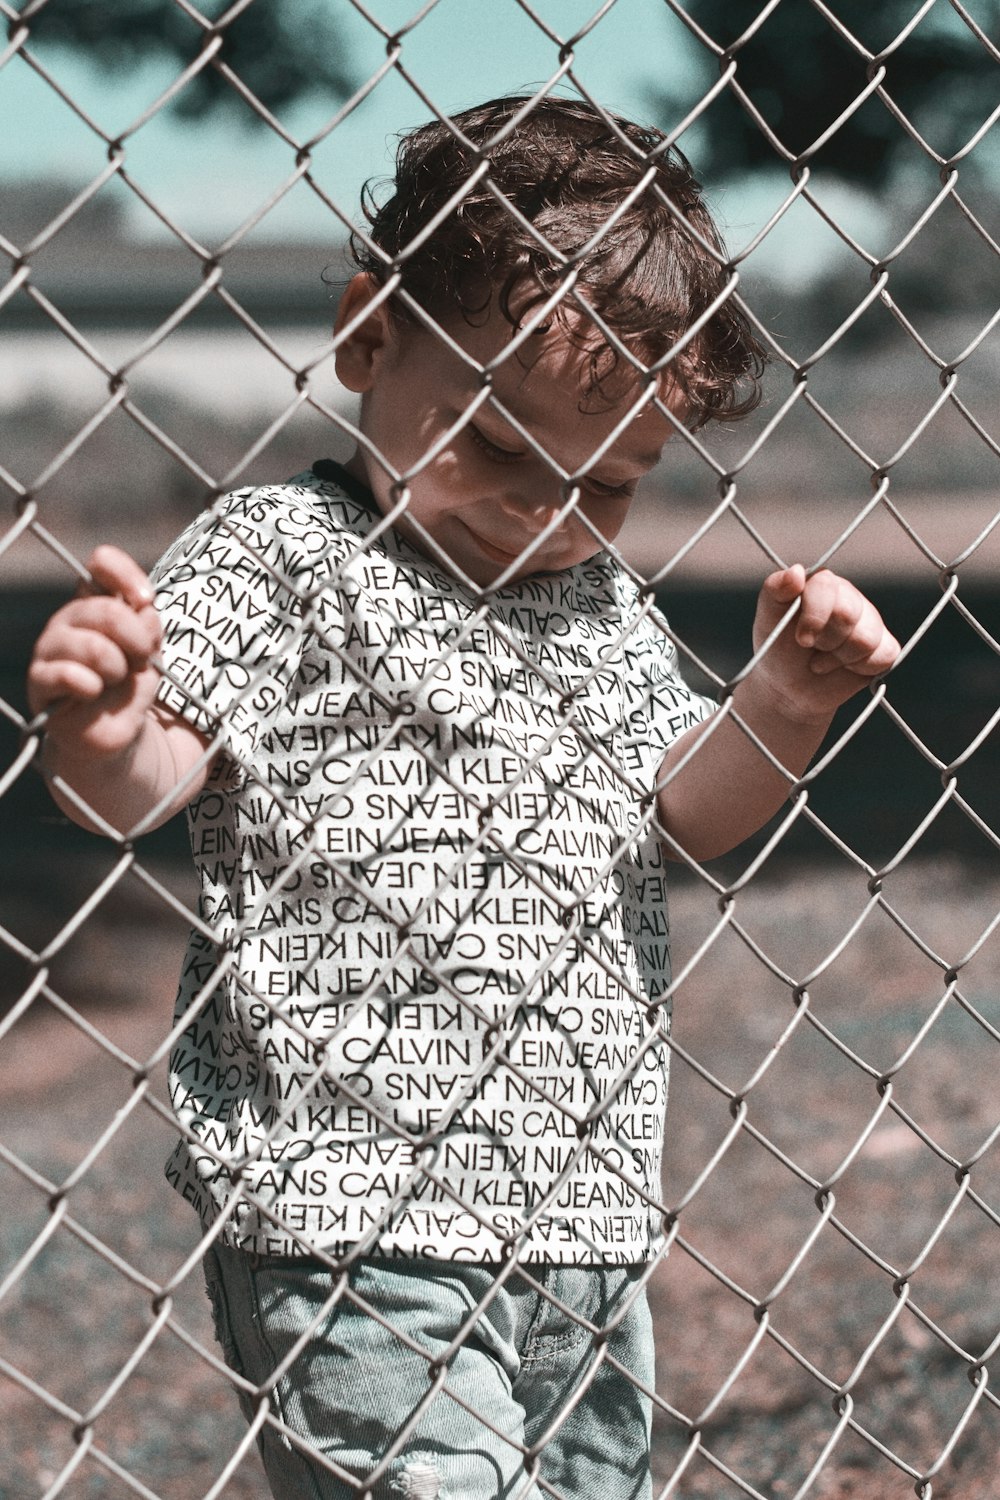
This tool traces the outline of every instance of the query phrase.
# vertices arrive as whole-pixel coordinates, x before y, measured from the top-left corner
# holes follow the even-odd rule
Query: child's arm
[[[890,669],[901,649],[872,604],[850,583],[825,569],[807,579],[804,568],[798,565],[769,576],[761,590],[754,627],[755,651],[767,639],[796,597],[801,609],[733,693],[733,708],[792,776],[802,775],[821,743],[837,708],[874,678]],[[690,856],[701,861],[723,854],[759,829],[786,801],[791,786],[732,719],[714,717],[690,730],[671,746],[661,766],[660,781],[704,738],[692,757],[659,792],[658,805],[662,825]]]
[[[117,547],[101,546],[86,564],[96,586],[106,592],[78,596],[52,616],[37,642],[28,673],[27,688],[31,713],[51,712],[45,733],[44,760],[46,771],[61,778],[115,829],[125,833],[165,797],[174,794],[150,826],[157,826],[182,808],[205,785],[210,761],[194,770],[208,743],[190,724],[155,703],[159,674],[152,661],[161,639],[160,622],[153,604],[153,590],[139,565]],[[83,827],[95,826],[77,806],[53,787],[53,796],[66,813]]]

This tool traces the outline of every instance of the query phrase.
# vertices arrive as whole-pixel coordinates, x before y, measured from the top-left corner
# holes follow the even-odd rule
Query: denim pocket
[[[233,1331],[228,1302],[218,1255],[213,1247],[208,1247],[203,1258],[203,1269],[207,1293],[211,1306],[215,1334],[227,1364],[236,1374],[242,1376],[244,1372]]]

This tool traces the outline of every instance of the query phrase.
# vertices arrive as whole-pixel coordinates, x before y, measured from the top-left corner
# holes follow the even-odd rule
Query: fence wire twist
[[[426,1388],[377,1468],[358,1481],[329,1457],[318,1459],[362,1497],[389,1475],[401,1494],[439,1494],[434,1472],[396,1460],[435,1400],[468,1410],[524,1461],[518,1494],[561,1494],[539,1471],[541,1455],[603,1366],[619,1365],[609,1342],[617,1322],[580,1322],[596,1353],[590,1375],[536,1440],[512,1438],[492,1411],[475,1410],[453,1376],[454,1359],[486,1308],[515,1278],[572,1318],[523,1248],[586,1162],[603,1172],[605,1200],[655,1217],[653,1252],[630,1296],[649,1290],[659,1327],[653,1486],[657,1495],[946,1495],[966,1450],[987,1449],[983,1495],[991,1491],[997,1399],[988,1379],[1000,1339],[995,1290],[997,1112],[992,1082],[1000,1025],[994,990],[978,978],[1000,922],[987,886],[965,920],[914,915],[906,878],[927,832],[947,817],[967,821],[992,859],[999,834],[963,792],[963,773],[1000,720],[999,708],[946,760],[879,685],[791,789],[787,807],[732,875],[683,856],[675,975],[649,1007],[592,920],[622,861],[651,829],[655,814],[579,705],[623,640],[612,640],[573,687],[531,657],[483,602],[401,698],[332,643],[327,603],[334,586],[349,587],[353,557],[304,587],[224,499],[306,409],[351,441],[368,442],[328,394],[336,339],[295,360],[226,282],[230,262],[292,190],[307,187],[330,214],[331,230],[368,237],[355,209],[331,196],[314,167],[321,146],[391,73],[411,87],[416,107],[448,120],[407,62],[412,37],[437,8],[433,0],[393,29],[357,0],[346,2],[383,41],[385,59],[312,137],[297,139],[222,55],[227,32],[254,3],[242,0],[212,19],[186,0],[173,0],[202,38],[183,70],[143,113],[113,137],[77,103],[32,33],[46,1],[0,6],[10,30],[0,69],[27,68],[71,110],[106,162],[38,232],[15,244],[0,219],[0,245],[11,266],[0,309],[27,302],[98,374],[108,394],[36,473],[0,466],[14,514],[0,546],[3,567],[39,545],[61,572],[87,584],[88,572],[47,501],[93,437],[122,414],[200,487],[221,535],[267,597],[286,602],[277,637],[284,668],[321,639],[384,710],[417,782],[452,800],[467,835],[460,852],[427,860],[422,885],[397,900],[371,890],[357,843],[345,860],[328,837],[330,808],[310,812],[288,783],[241,768],[293,835],[248,910],[214,915],[141,840],[157,814],[122,829],[97,819],[114,855],[45,942],[3,924],[0,941],[29,976],[6,1000],[1,1032],[13,1072],[40,1046],[87,1060],[118,1103],[91,1100],[67,1170],[12,1120],[0,1128],[0,1160],[15,1212],[3,1240],[0,1369],[14,1432],[41,1432],[30,1493],[165,1496],[199,1494],[260,1494],[254,1440],[267,1425],[302,1447],[272,1394],[226,1366],[189,1291],[224,1222],[216,1216],[196,1246],[186,1218],[155,1247],[129,1221],[128,1164],[178,1130],[161,1081],[168,1057],[233,975],[248,1006],[280,1030],[293,1079],[236,1158],[186,1124],[188,1142],[230,1176],[225,1220],[257,1222],[280,1249],[316,1249],[308,1233],[277,1217],[255,1170],[289,1123],[332,1088],[357,1125],[407,1149],[382,1209],[363,1210],[354,1249],[326,1253],[329,1292],[311,1330],[336,1306],[358,1307],[426,1365]],[[892,486],[945,409],[961,418],[968,442],[995,461],[999,439],[963,396],[963,372],[993,336],[1000,309],[974,330],[957,356],[945,356],[894,296],[894,272],[937,216],[953,212],[994,259],[999,248],[962,175],[1000,111],[945,159],[892,97],[889,65],[936,6],[929,0],[878,54],[867,49],[831,8],[812,6],[866,67],[864,88],[804,151],[792,151],[741,84],[740,51],[795,6],[773,0],[725,47],[675,0],[662,9],[719,67],[719,76],[673,130],[679,140],[728,92],[755,122],[792,184],[766,224],[727,261],[723,296],[740,304],[772,354],[772,402],[740,452],[684,430],[647,384],[628,419],[656,404],[718,496],[667,558],[620,560],[649,612],[711,539],[730,527],[763,570],[792,561],[743,499],[744,472],[764,464],[790,423],[807,412],[871,480],[871,497],[805,563],[834,564],[885,522],[941,590],[903,646],[916,663],[939,619],[958,618],[992,658],[1000,646],[961,589],[1000,519],[998,511],[951,551],[924,536]],[[220,245],[204,245],[158,203],[128,164],[133,139],[204,70],[212,69],[288,150],[288,175]],[[137,200],[200,268],[201,283],[117,362],[45,290],[33,267],[114,180]],[[132,391],[144,365],[212,301],[286,374],[287,400],[233,463],[211,473]],[[426,1224],[460,1213],[497,1242],[491,1290],[434,1357],[353,1287],[351,1263],[421,1203]],[[421,728],[425,696],[478,632],[521,678],[523,695],[558,703],[536,743],[512,753],[504,785],[472,795]],[[743,294],[743,268],[787,216],[805,204],[870,275],[870,286],[808,357],[796,358]],[[263,914],[294,896],[307,871],[396,935],[318,1037],[308,1015],[322,942],[335,943],[341,918],[322,912],[320,947],[297,955],[289,994],[270,993],[239,960]],[[880,103],[940,185],[885,254],[846,230],[815,183],[824,148],[869,99]],[[335,1068],[361,1009],[382,1004],[387,1036],[409,1023],[405,1003],[379,1001],[403,963],[464,1035],[458,1084],[409,1125],[372,1103],[366,1071]],[[202,956],[172,1028],[121,1033],[120,1019],[89,1007],[71,980],[88,935],[119,900],[171,933],[151,961],[167,966],[182,926],[192,924]],[[548,1113],[564,1143],[545,1182],[497,1232],[494,1216],[464,1195],[442,1149],[445,1127],[502,1075],[510,1096]],[[553,744],[569,734],[609,788],[643,808],[637,824],[551,881],[508,835],[511,806],[525,808]],[[563,931],[486,1006],[419,942],[421,918],[454,902],[457,933],[475,895],[472,871],[493,862],[523,891],[523,920],[542,910]],[[941,385],[887,458],[843,418],[816,378],[868,313],[881,307]],[[814,789],[880,720],[937,785],[914,826],[879,864],[856,850],[815,805]],[[511,1041],[533,993],[555,998],[569,949],[581,949],[635,1023],[608,1052],[608,1085],[582,1111],[564,1076],[587,1053],[564,1031],[541,1078]],[[650,1195],[617,1148],[617,1108],[657,1073],[663,1048],[673,1056],[664,1188]],[[408,506],[411,484],[480,409],[497,413],[562,482],[563,515],[575,512],[581,490],[484,381],[438,446],[393,480],[394,511],[369,531],[370,546]],[[551,43],[551,70],[535,99],[557,89],[591,100],[576,54],[615,6],[609,0],[570,36],[519,0],[515,6]],[[15,799],[33,776],[45,732],[16,694],[0,708],[20,739],[0,780],[0,798]],[[65,1318],[92,1295],[107,1298],[101,1356],[87,1375],[60,1360]],[[135,1431],[160,1404],[202,1455],[185,1473],[167,1471]],[[834,856],[847,886],[795,866],[776,888],[766,867],[791,834],[804,832]],[[317,735],[312,763],[345,800],[376,785],[385,741],[367,744],[344,777]],[[266,697],[290,690],[271,652],[232,694],[234,719],[245,725]],[[850,1020],[893,988],[893,974],[934,999],[908,1009],[881,1034]],[[734,715],[732,692],[754,662],[720,673],[680,633],[681,658]],[[905,1231],[895,1236],[865,1196],[882,1163],[902,1159],[904,1175],[887,1196]],[[423,801],[385,795],[380,841],[404,837]],[[400,286],[402,255],[384,286],[467,365],[469,356]],[[947,1100],[925,1108],[936,1075],[957,1089],[970,1127],[959,1150]],[[575,270],[588,245],[519,338],[578,294]],[[995,64],[1000,53],[971,13],[953,0],[948,12]],[[267,817],[250,836],[216,852],[267,859]],[[244,1433],[215,1398],[241,1389],[253,1419]],[[203,702],[209,756],[235,740]],[[129,933],[100,964],[135,969]],[[850,1007],[829,1003],[844,972]],[[486,159],[468,180],[492,191]],[[196,1399],[179,1411],[168,1384]],[[400,1047],[401,1070],[424,1060]],[[757,1223],[756,1192],[772,1194]]]

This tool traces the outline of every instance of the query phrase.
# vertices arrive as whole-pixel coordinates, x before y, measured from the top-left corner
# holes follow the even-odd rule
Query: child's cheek
[[[483,475],[476,464],[450,454],[442,456],[427,472],[424,498],[429,518],[445,520],[454,515],[473,510],[477,504],[488,500],[491,492],[488,477]]]
[[[631,497],[618,500],[591,501],[582,505],[581,512],[605,540],[613,540],[621,529],[627,517],[632,502]]]

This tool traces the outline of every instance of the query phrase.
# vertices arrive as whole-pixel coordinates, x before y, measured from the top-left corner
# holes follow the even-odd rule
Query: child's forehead
[[[673,422],[686,422],[686,405],[673,384],[663,378],[652,381],[622,358],[611,375],[595,383],[592,357],[597,343],[556,319],[526,334],[496,309],[485,319],[470,324],[458,317],[447,324],[448,337],[461,347],[461,357],[452,350],[445,354],[445,380],[437,393],[457,411],[475,407],[480,422],[496,411],[566,459],[581,444],[580,452],[610,443],[609,456],[642,473],[655,465],[674,430]],[[496,400],[480,404],[484,382]],[[423,372],[433,380],[434,369]],[[662,410],[668,407],[674,421]]]
[[[649,377],[620,352],[616,355],[603,335],[580,314],[564,311],[532,326],[530,320],[517,327],[495,305],[484,319],[471,325],[460,318],[448,331],[467,357],[463,376],[472,393],[488,383],[499,399],[513,409],[523,401],[550,400],[558,393],[571,400],[582,414],[605,415],[617,409],[623,414],[634,406],[647,406],[652,396]],[[653,381],[656,395],[671,404],[671,382],[666,377]]]

